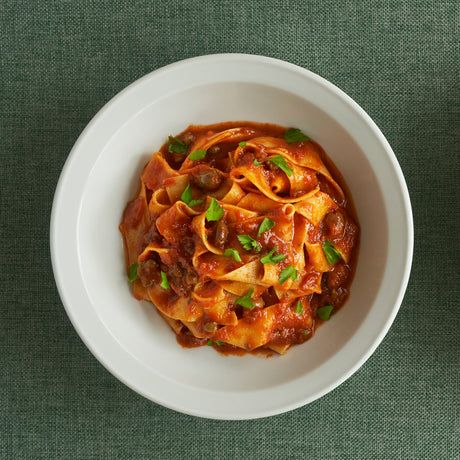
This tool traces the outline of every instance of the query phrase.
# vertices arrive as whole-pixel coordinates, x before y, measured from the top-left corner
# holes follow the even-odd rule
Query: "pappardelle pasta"
[[[302,343],[311,338],[317,327],[341,307],[347,299],[357,257],[359,229],[350,196],[340,175],[321,147],[298,129],[251,122],[228,122],[214,125],[190,126],[182,133],[169,139],[152,157],[141,174],[139,191],[135,199],[127,204],[120,227],[124,242],[127,272],[137,299],[150,301],[174,331],[180,344],[189,347],[209,345],[224,353],[265,350],[284,354],[291,345]]]

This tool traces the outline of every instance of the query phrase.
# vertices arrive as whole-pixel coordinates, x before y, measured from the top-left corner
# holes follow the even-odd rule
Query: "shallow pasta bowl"
[[[70,319],[82,339],[99,361],[120,380],[135,391],[162,405],[188,414],[218,419],[248,419],[278,414],[309,403],[330,391],[353,374],[370,356],[386,334],[397,313],[406,288],[412,259],[413,229],[410,201],[402,173],[390,146],[369,116],[351,99],[329,82],[306,70],[288,63],[260,56],[223,54],[189,59],[160,69],[138,80],[113,98],[93,119],[78,139],[65,165],[56,190],[51,221],[51,248],[53,268],[60,295]],[[232,120],[266,122],[299,128],[320,144],[344,176],[353,197],[361,228],[360,256],[348,303],[302,345],[293,347],[285,356],[265,359],[252,356],[222,356],[211,348],[185,349],[177,344],[175,335],[150,303],[136,301],[126,280],[122,240],[118,228],[125,204],[135,195],[140,173],[153,152],[164,143],[168,135],[182,132],[189,124],[209,124]]]

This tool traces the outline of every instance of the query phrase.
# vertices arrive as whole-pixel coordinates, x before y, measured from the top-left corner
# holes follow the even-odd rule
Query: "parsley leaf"
[[[187,152],[188,149],[186,145],[178,139],[171,136],[169,136],[168,141],[168,151],[171,153],[183,153]]]
[[[170,287],[166,274],[162,271],[161,270],[161,274],[162,282],[160,284],[161,287],[165,289],[170,289]]]
[[[293,172],[292,168],[288,165],[285,159],[282,155],[278,155],[278,156],[268,159],[270,160],[267,160],[273,163],[277,166],[290,177],[291,175],[292,177]]]
[[[324,241],[322,245],[322,248],[327,260],[330,265],[337,263],[341,258],[341,256],[340,252],[336,250],[333,243],[329,241]]]
[[[291,265],[281,271],[279,279],[279,284],[281,285],[285,283],[289,278],[292,278],[292,280],[296,280],[297,278],[297,270],[293,267],[292,263]]]
[[[193,200],[192,197],[192,192],[191,188],[190,183],[189,183],[184,191],[181,196],[181,200],[189,206],[192,207],[198,204],[204,203],[203,202],[203,200]]]
[[[227,249],[226,249],[223,255],[226,257],[233,257],[235,261],[240,262],[242,261],[240,256],[237,250],[233,248],[229,248]]]
[[[292,128],[291,127],[284,135],[285,140],[289,143],[304,141],[310,141],[311,139],[303,133],[302,133],[300,129]]]
[[[244,147],[247,145],[247,142],[243,141],[238,144],[238,145],[243,148]]]
[[[332,311],[334,307],[331,305],[327,305],[317,309],[317,316],[319,316],[322,320],[327,321],[330,317]]]
[[[226,343],[222,341],[218,341],[208,340],[209,341],[205,344],[208,346],[212,346],[213,342],[214,343],[218,346],[220,346]]]
[[[206,218],[208,222],[212,221],[216,221],[220,220],[223,216],[224,212],[223,208],[219,205],[215,198],[212,198],[210,205],[206,213]]]
[[[207,151],[203,149],[199,149],[197,150],[196,150],[189,155],[189,159],[193,161],[200,160],[198,159],[203,159],[206,155]]]
[[[286,259],[286,256],[283,254],[278,254],[274,255],[275,251],[277,250],[277,246],[274,246],[276,247],[265,256],[260,259],[261,263],[264,264],[275,264],[280,262]]]
[[[192,199],[192,192],[191,187],[189,182],[187,186],[181,196],[181,200],[186,203],[189,203]]]
[[[261,163],[256,159],[255,158],[253,164],[256,166],[262,166],[262,163]]]
[[[301,301],[302,300],[299,300],[296,307],[295,313],[299,314],[303,316],[303,305]]]
[[[264,218],[259,228],[257,236],[259,236],[266,231],[267,231],[274,227],[275,226],[275,222],[268,218]]]
[[[251,291],[244,296],[239,298],[234,302],[238,305],[244,306],[242,307],[250,309],[254,308],[254,305],[251,299],[252,294],[254,293],[254,289],[251,290]]]
[[[237,237],[240,243],[242,244],[243,248],[249,251],[254,248],[255,252],[260,252],[261,249],[256,240],[255,240],[248,235],[238,235]]]
[[[138,262],[131,264],[129,268],[129,279],[128,283],[133,283],[137,278],[138,280],[137,270],[139,266]]]

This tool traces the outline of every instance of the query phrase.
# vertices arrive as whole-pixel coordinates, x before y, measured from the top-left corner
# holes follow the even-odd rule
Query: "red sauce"
[[[348,296],[358,257],[359,233],[357,215],[347,186],[336,166],[316,142],[289,143],[289,154],[299,159],[310,151],[318,155],[344,193],[345,199],[329,180],[313,169],[303,171],[304,182],[298,187],[292,197],[299,197],[318,186],[322,192],[327,193],[340,208],[327,214],[316,228],[297,213],[296,218],[303,219],[307,229],[306,237],[310,243],[321,243],[329,241],[351,255],[347,264],[342,260],[333,265],[330,271],[320,274],[311,267],[302,274],[299,286],[300,292],[317,290],[321,278],[321,292],[302,296],[302,316],[297,311],[298,305],[286,300],[281,303],[273,287],[267,289],[258,297],[256,308],[250,309],[232,304],[231,309],[244,324],[254,326],[256,335],[260,318],[264,315],[264,309],[278,304],[267,344],[276,347],[303,343],[313,336],[317,327],[324,322],[317,315],[318,308],[333,304],[333,314],[343,306]],[[198,273],[190,263],[199,237],[190,230],[193,216],[165,212],[144,233],[145,247],[148,243],[163,241],[162,245],[171,251],[155,261],[166,275],[175,294],[174,299],[166,297],[171,305],[179,296],[188,297],[198,281],[209,280],[218,266],[214,256],[203,256]],[[300,243],[293,233],[288,239],[281,232],[290,225],[292,218],[284,213],[281,202],[279,207],[274,209],[271,218],[278,225],[258,236],[260,220],[244,220],[244,216],[240,216],[235,224],[230,222],[226,211],[221,221],[226,228],[226,247],[237,248],[241,254],[251,255],[258,254],[254,249],[245,251],[236,236],[244,234],[258,240],[262,249],[259,255],[263,256],[276,247],[276,254],[292,254],[294,245]],[[227,177],[231,167],[230,155],[238,148],[239,143],[225,140],[210,148],[206,159],[195,160],[190,175],[194,199],[202,199],[205,203],[207,193],[213,189],[212,180],[216,181],[217,187]],[[175,137],[189,149],[203,139],[228,129],[245,127],[248,140],[260,137],[269,137],[282,139],[287,129],[278,125],[247,122],[228,122],[205,126],[191,126]],[[253,166],[255,160],[262,162],[266,155],[266,148],[256,149],[250,146],[241,146],[243,152],[235,162],[251,169],[258,167],[265,180],[280,197],[289,196],[290,182],[286,176],[280,176],[278,166],[266,161],[262,166]],[[184,325],[176,337],[180,345],[190,348],[208,344],[223,354],[261,353],[266,357],[274,353],[266,348],[258,348],[245,350],[227,343],[195,337]],[[123,218],[124,228],[137,228],[146,212],[145,200],[139,198],[128,203]],[[171,185],[175,180],[166,178],[168,166],[164,165],[158,174],[148,165],[143,173],[149,184]],[[169,152],[167,142],[159,149],[170,167],[179,170],[188,153]],[[219,231],[216,222],[205,222],[208,240],[219,247]],[[213,316],[206,313],[195,326],[202,336],[215,323]],[[159,277],[149,271],[155,265],[143,265],[142,282],[145,286],[150,281],[158,282]],[[226,273],[245,264],[230,257],[225,267]],[[211,296],[217,285],[212,281],[203,288],[202,296]],[[279,268],[284,269],[293,263],[289,257],[279,263]],[[195,301],[189,303],[189,310],[192,314],[197,307]],[[212,177],[216,169],[221,177]],[[206,208],[202,206],[194,208],[202,212]],[[147,188],[147,199],[153,192]],[[211,180],[208,186],[203,180]],[[308,263],[308,252],[304,254]]]

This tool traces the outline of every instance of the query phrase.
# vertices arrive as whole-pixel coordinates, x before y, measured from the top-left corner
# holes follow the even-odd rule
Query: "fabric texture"
[[[55,1],[0,0],[0,162],[0,233],[1,237],[0,318],[0,458],[87,459],[115,458],[202,459],[304,458],[335,459],[460,459],[459,366],[460,353],[459,278],[459,71],[459,1],[397,0],[323,0],[244,0],[204,2],[181,0]],[[103,105],[127,85],[152,70],[187,57],[222,52],[241,52],[275,57],[300,65],[330,80],[359,103],[376,122],[392,146],[405,175],[414,208],[415,248],[411,278],[400,312],[382,344],[358,372],[332,392],[309,405],[279,416],[250,421],[213,421],[180,414],[150,402],[127,388],[102,367],[80,340],[64,311],[54,281],[49,252],[49,220],[56,183],[69,151],[83,128]]]

